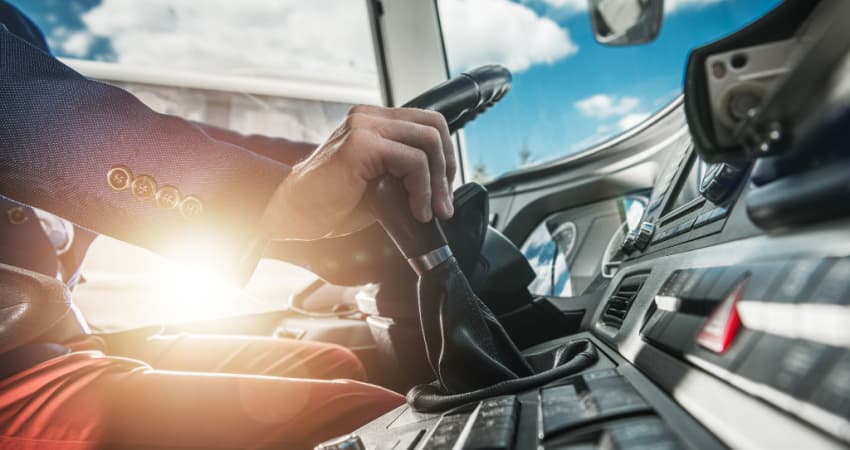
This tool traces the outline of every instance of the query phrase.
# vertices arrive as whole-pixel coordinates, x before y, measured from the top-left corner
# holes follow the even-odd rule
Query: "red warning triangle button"
[[[737,308],[737,304],[743,294],[748,279],[744,279],[738,283],[711,315],[706,323],[701,330],[697,337],[697,342],[703,347],[716,353],[723,353],[730,347],[737,333],[741,327],[741,322]]]

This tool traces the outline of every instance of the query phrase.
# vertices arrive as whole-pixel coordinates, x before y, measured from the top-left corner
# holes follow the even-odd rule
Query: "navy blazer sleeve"
[[[243,147],[253,152],[290,166],[294,165],[307,157],[317,148],[316,144],[302,142],[290,141],[285,139],[254,134],[246,135],[231,130],[200,123],[196,123],[205,133],[214,139]]]
[[[290,166],[211,136],[198,125],[179,118],[156,113],[123,90],[86,79],[40,49],[29,44],[0,26],[0,195],[49,211],[84,227],[168,255],[214,262],[223,268],[244,261],[257,259],[256,224],[272,192],[287,174]],[[123,184],[122,173],[130,176]]]

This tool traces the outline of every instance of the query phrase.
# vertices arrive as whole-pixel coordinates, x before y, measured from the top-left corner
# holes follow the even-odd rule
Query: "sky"
[[[543,162],[576,153],[636,125],[680,94],[688,51],[730,33],[763,14],[779,2],[772,0],[665,0],[665,19],[657,40],[649,44],[629,47],[607,47],[594,42],[585,0],[440,0],[450,70],[454,73],[501,57],[501,62],[513,72],[513,89],[501,102],[465,128],[469,161],[472,166],[483,164],[489,178],[520,166],[520,154],[523,148],[529,150],[531,163]],[[468,48],[487,48],[483,45],[470,45],[471,40],[497,35],[499,45],[510,50],[500,55],[493,47],[474,55]]]
[[[519,167],[521,149],[530,151],[529,163],[538,163],[573,154],[634,126],[672,100],[680,91],[688,50],[728,34],[769,10],[778,0],[665,0],[665,21],[655,43],[631,47],[605,47],[594,42],[585,0],[438,0],[451,73],[455,74],[479,65],[495,63],[507,66],[514,74],[512,91],[498,104],[465,128],[469,163],[485,167],[488,178]],[[52,51],[61,56],[117,62],[132,65],[236,75],[330,79],[379,89],[364,0],[11,0],[45,29]]]

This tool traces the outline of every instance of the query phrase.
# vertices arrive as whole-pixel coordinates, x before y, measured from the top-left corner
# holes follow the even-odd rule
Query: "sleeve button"
[[[129,169],[123,166],[115,166],[108,171],[107,176],[107,180],[109,185],[113,190],[120,191],[127,189],[132,184],[132,174]]]
[[[197,197],[191,196],[187,196],[181,201],[180,206],[180,211],[182,216],[187,219],[191,220],[196,218],[203,213],[203,203]]]
[[[170,185],[166,185],[157,190],[155,196],[156,204],[160,209],[169,210],[177,208],[180,203],[180,193],[178,189]]]
[[[21,224],[27,221],[28,217],[24,208],[20,206],[15,206],[8,209],[7,212],[8,220],[11,224],[16,225]]]
[[[151,199],[155,196],[157,188],[155,180],[151,177],[147,175],[141,175],[132,180],[131,189],[133,194],[138,200],[142,201]]]

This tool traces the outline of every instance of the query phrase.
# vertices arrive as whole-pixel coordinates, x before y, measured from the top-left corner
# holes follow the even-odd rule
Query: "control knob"
[[[656,228],[655,225],[650,222],[643,222],[638,229],[637,232],[634,244],[634,247],[639,250],[644,250],[648,245],[650,241],[654,234]]]
[[[627,234],[621,246],[622,251],[627,254],[629,254],[635,250],[634,246],[637,236],[638,230],[630,230]]]
[[[738,185],[744,173],[743,169],[730,163],[719,163],[710,165],[700,182],[699,191],[702,196],[713,203],[717,204],[724,200]]]

